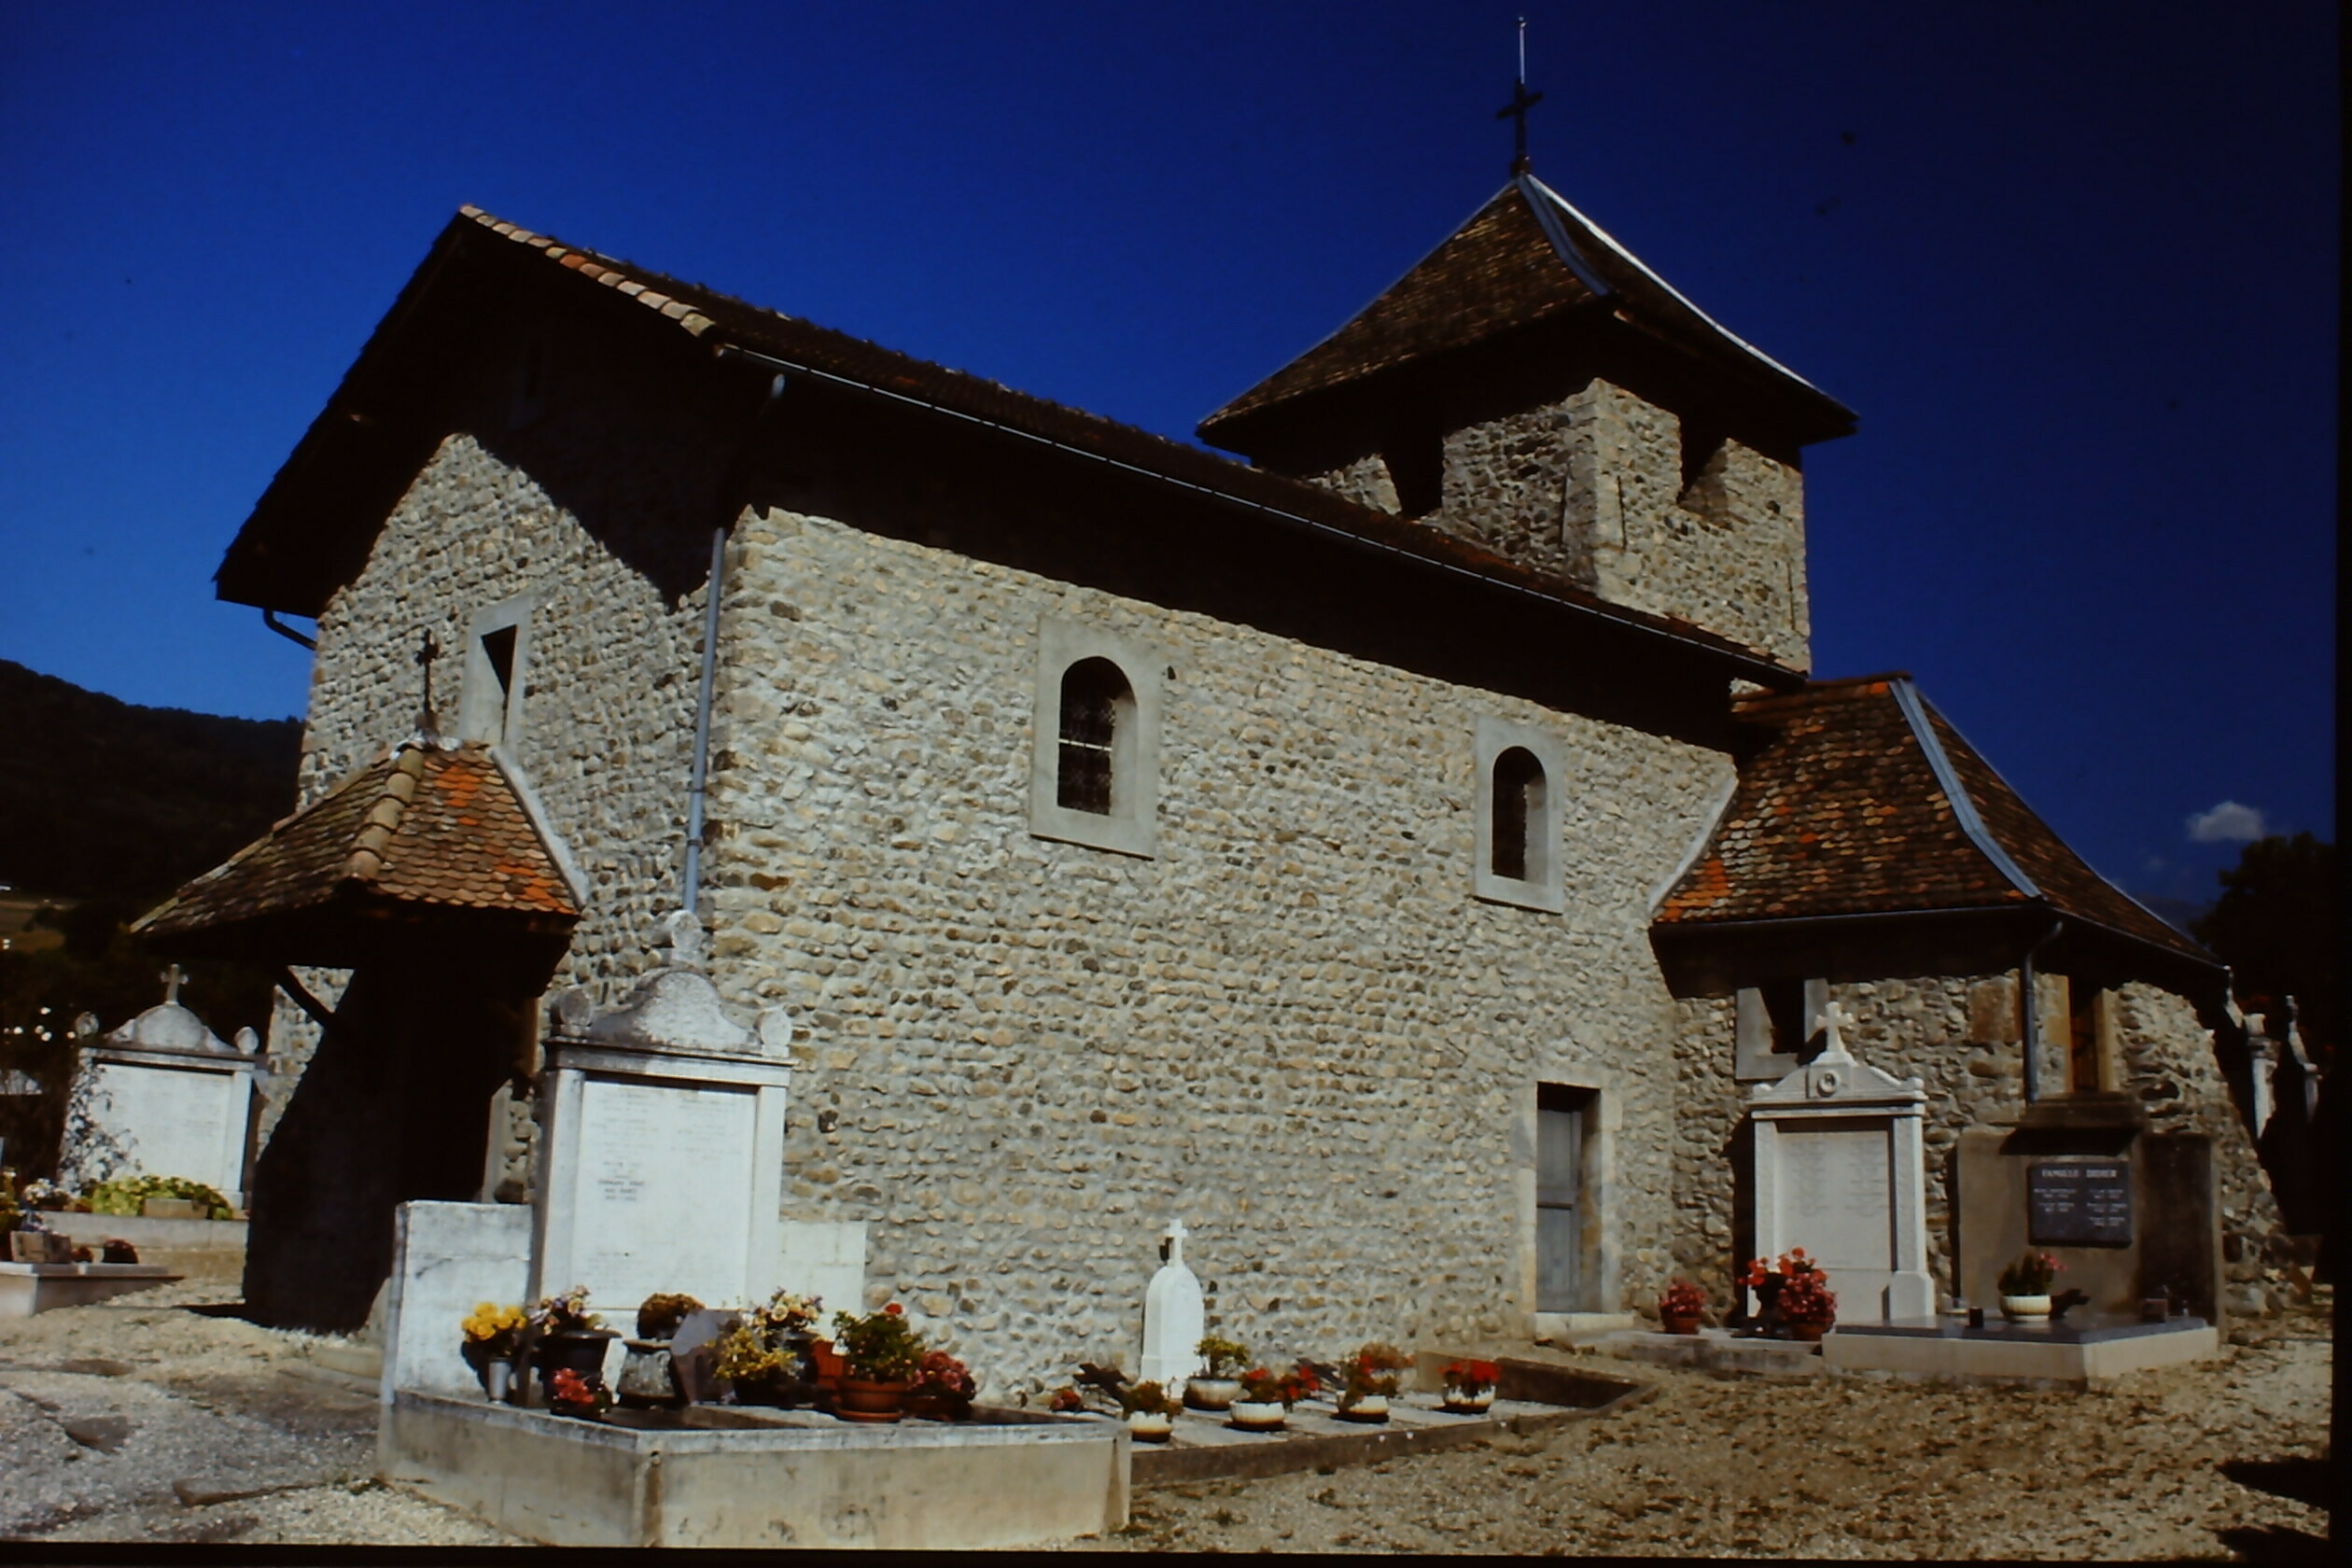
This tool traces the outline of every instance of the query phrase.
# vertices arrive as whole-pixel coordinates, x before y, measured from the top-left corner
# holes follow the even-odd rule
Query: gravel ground
[[[2112,1391],[2085,1393],[1820,1377],[1772,1381],[1609,1362],[1659,1383],[1654,1400],[1534,1439],[1516,1438],[1365,1468],[1141,1491],[1122,1535],[1062,1547],[1153,1550],[1394,1551],[1845,1558],[2226,1558],[2327,1553],[2317,1461],[2326,1451],[2330,1347],[2324,1316],[2276,1322],[2216,1363],[2134,1374]]]
[[[1073,1548],[1877,1557],[2218,1558],[2299,1553],[2325,1540],[2315,1461],[2325,1452],[2330,1347],[2323,1315],[2275,1322],[2215,1364],[2135,1374],[2116,1390],[2085,1394],[1821,1378],[1774,1381],[1604,1362],[1659,1383],[1652,1401],[1549,1435],[1328,1473],[1145,1491],[1121,1535],[1057,1544]],[[235,1297],[233,1265],[193,1259],[182,1283],[0,1325],[0,1539],[467,1546],[520,1544],[476,1519],[372,1481],[375,1405],[369,1395],[302,1374],[304,1337],[187,1309]]]
[[[185,1281],[101,1303],[0,1323],[0,1540],[459,1545],[518,1545],[517,1537],[374,1481],[375,1401],[366,1393],[302,1374],[305,1337],[188,1310],[190,1305],[236,1299],[236,1255],[163,1254],[152,1258],[188,1270]]]

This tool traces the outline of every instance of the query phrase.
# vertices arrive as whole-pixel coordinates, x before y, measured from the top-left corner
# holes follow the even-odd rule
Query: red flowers
[[[887,1305],[883,1311],[891,1315],[903,1315],[903,1309],[900,1304],[893,1302]]]
[[[1458,1360],[1448,1365],[1442,1375],[1448,1388],[1468,1397],[1474,1397],[1497,1386],[1499,1382],[1499,1366],[1494,1363],[1486,1361]]]

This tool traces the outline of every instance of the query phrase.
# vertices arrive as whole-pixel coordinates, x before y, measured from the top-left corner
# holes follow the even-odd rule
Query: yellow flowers
[[[478,1303],[472,1314],[464,1319],[462,1326],[468,1339],[475,1344],[511,1343],[519,1337],[526,1321],[525,1309],[518,1305],[501,1307],[488,1301]]]

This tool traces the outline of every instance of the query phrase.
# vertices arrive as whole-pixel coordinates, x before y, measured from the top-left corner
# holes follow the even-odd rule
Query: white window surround
[[[1562,745],[1558,737],[1533,726],[1483,715],[1477,719],[1475,739],[1476,791],[1473,895],[1479,900],[1555,914],[1564,911],[1562,837],[1564,816]],[[1514,748],[1529,751],[1543,768],[1541,799],[1528,824],[1525,879],[1497,875],[1493,871],[1493,819],[1496,760]]]
[[[1046,616],[1039,622],[1029,793],[1029,832],[1036,836],[1144,858],[1155,858],[1163,659],[1156,651],[1093,625]],[[1062,679],[1074,665],[1097,657],[1115,665],[1127,682],[1132,707],[1123,706],[1113,737],[1112,808],[1108,815],[1067,808],[1058,804]]]
[[[528,679],[531,614],[538,603],[538,595],[526,595],[481,609],[469,620],[458,721],[458,736],[461,740],[485,742],[511,750],[517,746],[523,733]],[[513,634],[511,662],[503,684],[484,640],[510,628]]]
[[[1779,1050],[1763,987],[1741,987],[1735,995],[1735,1082],[1745,1084],[1780,1081],[1812,1056],[1829,998],[1827,980],[1808,979],[1802,982],[1801,1013],[1805,1040],[1798,1050]]]

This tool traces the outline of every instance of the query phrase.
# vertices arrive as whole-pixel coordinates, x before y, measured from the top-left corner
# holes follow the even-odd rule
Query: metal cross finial
[[[1527,147],[1527,112],[1544,98],[1543,92],[1529,93],[1526,84],[1525,51],[1526,20],[1522,17],[1518,21],[1519,39],[1519,71],[1512,103],[1497,112],[1495,119],[1515,119],[1515,154],[1511,171],[1516,175],[1527,174],[1532,167]]]
[[[432,665],[441,652],[437,640],[429,629],[422,634],[419,649],[413,659],[422,672],[421,707],[418,727],[419,735],[428,745],[437,744],[439,736],[438,726],[433,708],[431,681]]]
[[[176,1004],[180,987],[186,976],[178,965],[174,961],[159,977],[166,986],[165,1005]]]

